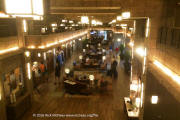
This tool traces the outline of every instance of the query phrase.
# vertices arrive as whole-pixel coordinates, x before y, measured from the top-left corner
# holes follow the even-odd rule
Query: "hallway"
[[[129,76],[123,72],[125,71],[119,67],[121,66],[119,64],[118,66],[118,79],[112,82],[113,86],[113,88],[108,88],[108,92],[106,92],[102,94],[98,94],[86,96],[82,95],[73,95],[65,94],[63,89],[61,85],[61,87],[53,87],[55,86],[53,83],[54,78],[54,74],[53,73],[50,77],[49,75],[50,81],[50,82],[44,84],[42,89],[40,90],[40,94],[36,93],[34,98],[33,103],[31,110],[26,113],[22,119],[23,120],[48,120],[52,119],[53,120],[80,120],[78,119],[86,120],[90,120],[88,119],[95,120],[126,120],[126,116],[125,116],[123,108],[124,104],[123,102],[123,98],[129,95],[128,90],[129,92]],[[77,55],[75,53],[66,63],[65,67],[69,67],[74,59],[77,59]],[[65,115],[77,115],[80,114],[82,115],[78,117],[70,116],[62,116]],[[51,114],[53,115],[50,117],[47,116]],[[112,79],[109,76],[108,79]],[[34,118],[33,115],[37,115]]]

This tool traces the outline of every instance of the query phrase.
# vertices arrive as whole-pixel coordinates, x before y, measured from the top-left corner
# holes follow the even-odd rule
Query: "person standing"
[[[115,79],[117,79],[118,74],[117,71],[117,65],[118,63],[115,58],[112,59],[114,59],[111,66],[113,67],[111,67],[112,69],[112,77]]]
[[[39,67],[42,77],[42,82],[44,82],[45,78],[45,69],[46,69],[44,64],[45,63],[41,62]]]
[[[106,65],[107,72],[107,76],[111,76],[111,62],[108,61]]]
[[[60,66],[58,62],[56,62],[55,73],[55,85],[59,83],[60,85]]]

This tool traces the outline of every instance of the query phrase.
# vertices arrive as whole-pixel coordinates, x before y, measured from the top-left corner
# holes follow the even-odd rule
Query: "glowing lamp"
[[[122,18],[125,19],[131,18],[129,17],[131,16],[130,12],[123,12],[122,14]]]
[[[142,48],[141,47],[136,49],[136,53],[141,56],[141,57],[146,56],[146,51]]]
[[[134,45],[135,44],[131,41],[129,44],[129,46],[133,47]]]
[[[115,23],[116,21],[117,20],[112,20],[112,23]]]
[[[122,40],[119,38],[116,40],[119,42]]]
[[[104,56],[102,57],[103,61],[106,60],[106,56]]]
[[[66,74],[69,74],[70,73],[70,69],[68,68],[66,68],[65,71]]]
[[[26,57],[29,57],[30,56],[30,52],[28,51],[25,52]]]
[[[117,20],[120,21],[122,20],[122,16],[117,16]]]
[[[41,57],[41,53],[38,53],[38,57]]]
[[[93,81],[95,77],[93,76],[95,75],[89,75],[89,79],[92,81]]]
[[[81,16],[81,23],[84,24],[89,24],[89,20],[88,16]]]
[[[158,96],[152,96],[151,99],[151,103],[153,104],[157,104],[158,102]]]
[[[102,49],[102,52],[105,53],[107,51],[104,49]]]
[[[96,20],[92,20],[91,23],[92,25],[96,25],[97,24]]]
[[[79,59],[82,60],[83,56],[81,55],[80,54]]]

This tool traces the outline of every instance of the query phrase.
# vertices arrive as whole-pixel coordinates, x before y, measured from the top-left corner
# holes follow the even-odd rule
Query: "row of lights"
[[[87,34],[87,31],[84,32],[77,35],[71,36],[73,37],[66,38],[62,40],[60,40],[57,42],[58,41],[51,43],[50,43],[44,46],[44,45],[38,47],[39,49],[43,49],[47,47],[52,47],[50,46],[57,45],[59,43],[61,43],[66,42],[70,40],[81,36]],[[32,45],[32,46],[27,47],[30,49],[35,49],[36,47]]]
[[[88,16],[81,16],[81,22],[79,23],[84,24],[89,24],[89,20]],[[98,25],[103,25],[103,23],[101,22],[96,20],[92,20],[91,23],[91,24],[95,26]]]
[[[118,21],[120,21],[124,19],[129,19],[131,16],[130,12],[123,12],[121,16],[117,16],[117,18],[111,21],[109,24],[116,23]]]

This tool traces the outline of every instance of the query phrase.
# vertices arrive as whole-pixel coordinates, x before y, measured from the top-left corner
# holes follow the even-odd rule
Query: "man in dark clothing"
[[[57,81],[57,84],[59,82],[60,83],[59,79],[60,81],[60,66],[58,62],[56,62],[55,73],[55,86]]]
[[[112,76],[115,80],[116,79],[118,75],[117,70],[117,64],[118,64],[116,60],[114,59],[112,63]]]

